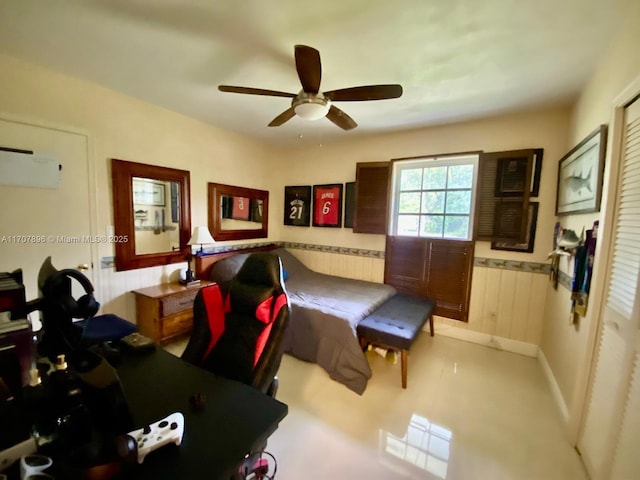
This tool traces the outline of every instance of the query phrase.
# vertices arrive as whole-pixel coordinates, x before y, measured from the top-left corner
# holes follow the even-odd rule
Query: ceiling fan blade
[[[320,87],[321,77],[321,66],[320,55],[317,49],[303,45],[295,45],[295,60],[297,72],[304,91],[308,93],[318,93]]]
[[[325,92],[324,95],[333,101],[360,101],[379,100],[397,98],[403,94],[402,86],[397,84],[391,84],[389,85],[379,85],[363,86],[341,89]]]
[[[293,108],[294,107],[290,107],[275,118],[270,122],[268,126],[270,127],[279,126],[283,124],[290,119],[295,116],[295,112]]]
[[[348,115],[343,111],[336,107],[332,105],[329,110],[326,116],[328,119],[341,128],[345,130],[349,130],[353,129],[357,127],[357,123]]]
[[[247,87],[242,87],[223,85],[219,85],[218,89],[223,92],[236,93],[248,94],[255,95],[272,96],[292,98],[296,96],[295,94],[284,92],[262,89]]]

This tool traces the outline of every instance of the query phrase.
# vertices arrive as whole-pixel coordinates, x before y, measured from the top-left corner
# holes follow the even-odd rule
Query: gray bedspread
[[[396,292],[394,288],[387,285],[322,274],[309,269],[290,253],[284,249],[278,249],[271,252],[280,256],[287,274],[285,286],[291,305],[291,317],[284,341],[285,352],[303,360],[316,363],[326,370],[331,378],[343,384],[358,394],[362,394],[372,373],[358,342],[356,331],[357,324]],[[212,270],[212,279],[218,281],[229,280],[241,265],[248,254],[241,254],[217,263]]]

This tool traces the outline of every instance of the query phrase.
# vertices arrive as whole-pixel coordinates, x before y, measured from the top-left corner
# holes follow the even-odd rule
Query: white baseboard
[[[541,367],[546,378],[555,402],[564,421],[568,425],[569,414],[568,409],[554,375],[542,350],[535,344],[505,338],[457,327],[442,323],[435,322],[435,334],[458,339],[500,350],[516,353],[531,357],[536,358]],[[428,332],[428,322],[423,329]]]
[[[538,361],[541,366],[550,388],[553,397],[557,405],[566,426],[568,424],[569,418],[569,413],[568,408],[565,402],[558,384],[542,349],[539,349],[537,357]]]
[[[535,344],[505,338],[453,326],[436,322],[434,326],[436,334],[450,337],[478,344],[492,348],[516,353],[535,358],[538,353],[539,347]],[[425,324],[425,330],[428,330],[428,324]]]

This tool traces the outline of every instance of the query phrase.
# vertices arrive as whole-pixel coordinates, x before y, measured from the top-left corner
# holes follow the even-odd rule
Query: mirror
[[[209,214],[208,225],[213,237],[217,241],[257,238],[266,238],[268,234],[268,202],[269,192],[261,190],[214,183],[208,183]]]
[[[187,244],[190,236],[190,175],[188,171],[112,159],[112,174],[115,239],[122,239],[126,241],[115,242],[115,262],[117,271],[174,263],[185,261],[189,248]]]

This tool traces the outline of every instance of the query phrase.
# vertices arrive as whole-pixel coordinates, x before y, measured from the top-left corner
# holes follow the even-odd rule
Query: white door
[[[12,271],[19,268],[23,270],[27,301],[38,297],[37,278],[40,267],[47,256],[51,256],[53,265],[58,269],[70,268],[77,269],[81,264],[90,267],[82,272],[93,282],[92,261],[92,245],[88,239],[90,235],[90,186],[88,170],[88,139],[86,135],[9,120],[0,117],[0,147],[19,149],[52,154],[61,166],[61,178],[58,188],[41,188],[3,185],[0,178],[0,271]],[[72,281],[74,298],[83,293],[82,287]]]
[[[601,321],[602,325],[596,363],[586,415],[578,446],[590,475],[594,480],[609,479],[623,480],[640,478],[640,456],[637,449],[640,444],[640,301],[638,292],[640,269],[640,99],[625,108],[625,125],[614,216],[608,281]]]

